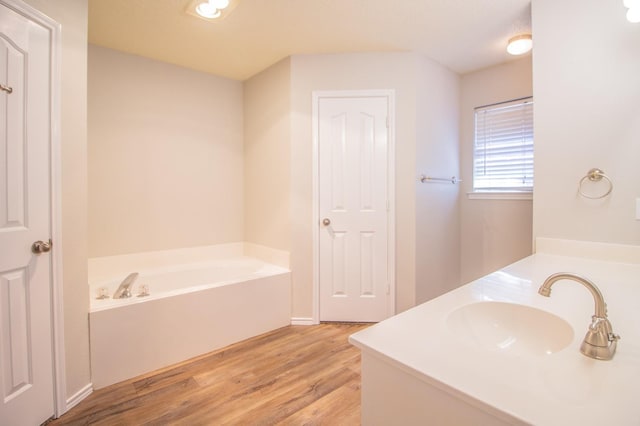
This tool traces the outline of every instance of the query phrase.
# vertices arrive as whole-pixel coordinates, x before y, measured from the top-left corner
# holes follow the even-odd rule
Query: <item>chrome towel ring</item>
[[[584,177],[580,180],[578,190],[579,194],[584,197],[590,199],[601,199],[607,196],[612,192],[613,188],[613,183],[609,177],[601,169],[595,168],[591,168]],[[607,181],[608,185],[608,190],[603,194],[596,196],[587,195],[587,194],[583,192],[583,187],[584,183],[588,181],[593,182],[600,182],[603,178]]]

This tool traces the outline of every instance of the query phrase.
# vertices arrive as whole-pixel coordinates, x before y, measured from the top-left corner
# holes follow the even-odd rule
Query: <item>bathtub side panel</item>
[[[223,347],[228,345],[290,324],[290,273],[277,275],[228,285],[103,311],[90,313],[92,377],[94,388],[98,389]]]

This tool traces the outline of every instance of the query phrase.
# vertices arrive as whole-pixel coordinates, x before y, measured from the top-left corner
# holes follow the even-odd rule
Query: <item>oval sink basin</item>
[[[533,355],[538,356],[549,355],[564,349],[572,342],[574,334],[572,327],[563,319],[555,315],[529,306],[499,302],[478,302],[461,307],[450,313],[446,321],[449,330],[462,341],[485,350],[508,353],[515,355]]]

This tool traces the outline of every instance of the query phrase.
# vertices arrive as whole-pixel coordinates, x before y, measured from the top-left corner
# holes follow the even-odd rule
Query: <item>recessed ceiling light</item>
[[[521,34],[509,39],[507,48],[507,52],[512,55],[521,55],[526,53],[532,49],[532,38],[531,34]]]
[[[196,6],[196,12],[201,16],[205,18],[211,19],[215,19],[221,15],[221,11],[217,8],[210,2],[203,2]]]
[[[220,10],[223,9],[227,8],[229,5],[229,0],[209,0],[209,3],[213,5],[216,8]]]
[[[626,14],[627,20],[632,23],[640,23],[640,0],[623,0],[624,6],[629,9]]]
[[[627,12],[626,16],[628,21],[632,23],[640,23],[640,6],[637,6],[630,8]]]
[[[239,0],[191,0],[186,7],[185,12],[190,15],[213,22],[222,20],[228,15],[230,14],[237,4]]]

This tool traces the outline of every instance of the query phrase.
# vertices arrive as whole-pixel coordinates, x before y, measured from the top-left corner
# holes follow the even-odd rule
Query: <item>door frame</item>
[[[67,409],[66,390],[66,375],[64,337],[63,274],[62,231],[61,216],[62,218],[61,149],[61,25],[34,7],[20,0],[0,0],[1,4],[32,21],[37,23],[50,32],[50,66],[51,72],[49,76],[50,91],[49,166],[50,194],[50,226],[51,238],[54,243],[54,248],[50,253],[51,268],[50,283],[51,299],[52,357],[54,409],[53,414],[56,418],[65,413]]]
[[[319,246],[320,219],[319,210],[319,103],[321,99],[334,98],[386,97],[388,108],[388,125],[387,129],[388,135],[387,179],[388,205],[387,229],[388,235],[387,250],[389,296],[387,310],[390,316],[395,314],[396,286],[395,271],[395,254],[396,250],[395,225],[395,90],[355,90],[333,91],[312,91],[312,131],[313,135],[312,166],[312,218],[313,260],[313,287],[312,324],[320,324],[320,279]]]

